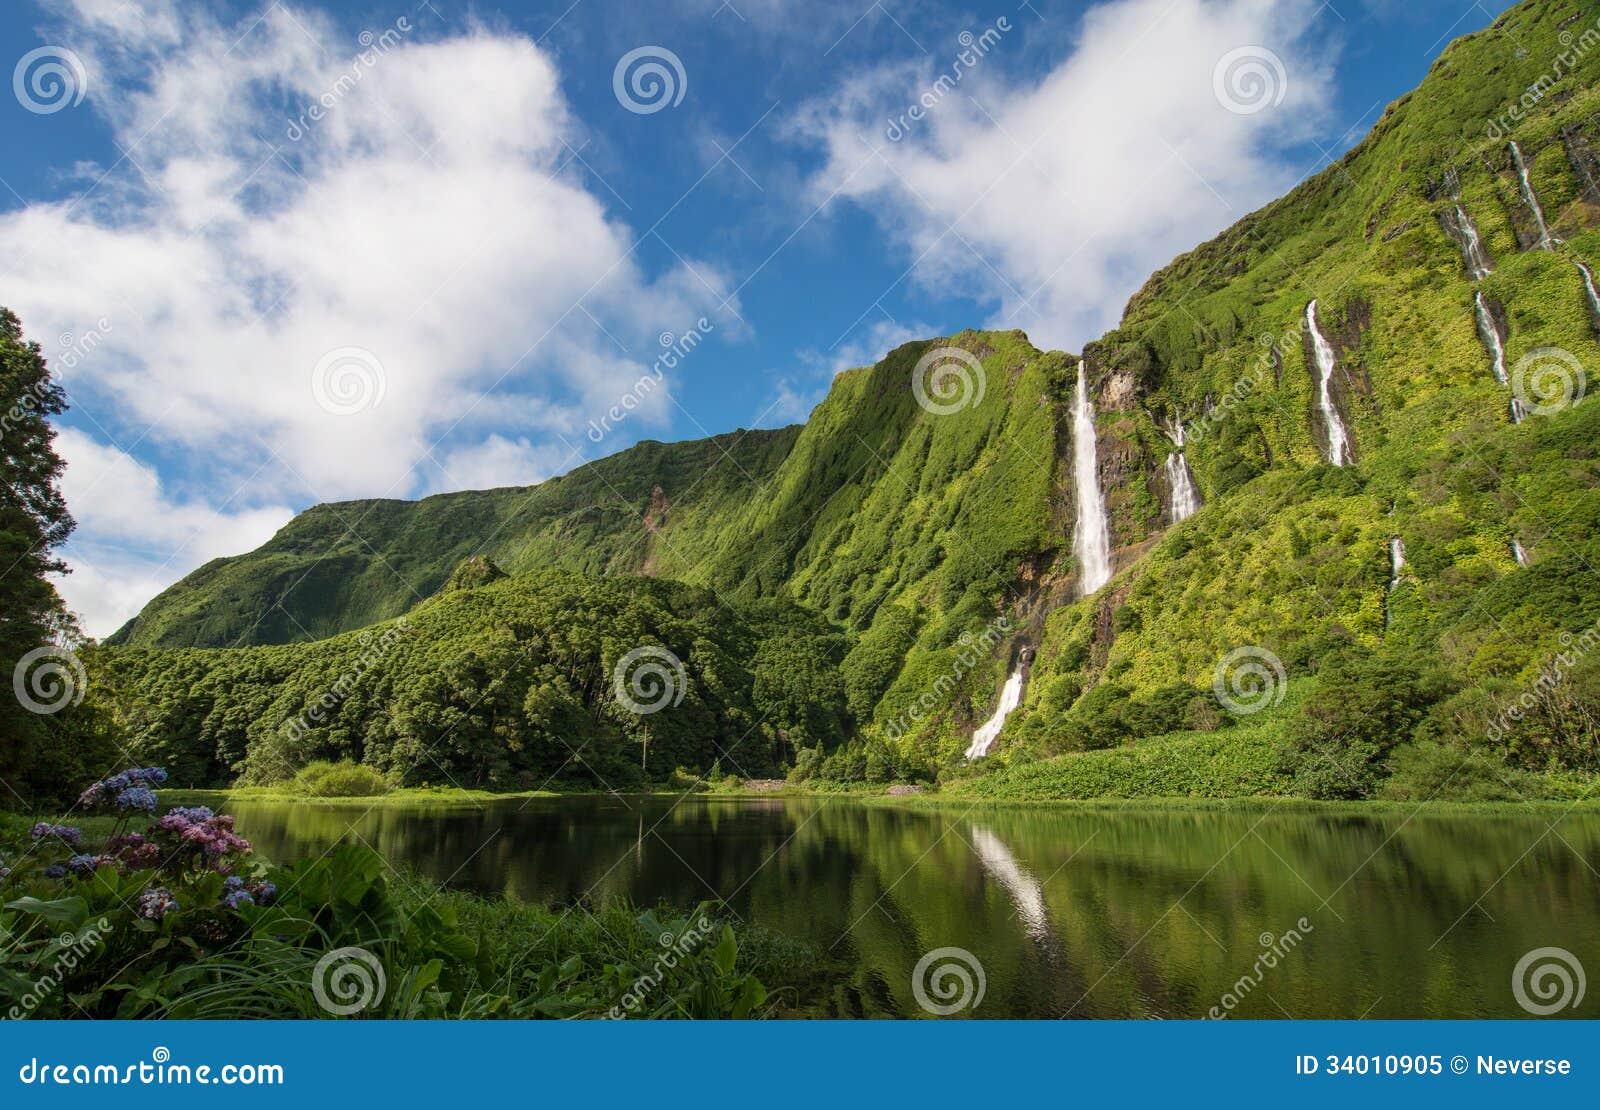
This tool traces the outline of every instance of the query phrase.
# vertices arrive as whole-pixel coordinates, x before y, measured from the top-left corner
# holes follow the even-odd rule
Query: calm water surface
[[[971,1017],[1186,1018],[1217,1012],[1246,1018],[1524,1017],[1512,989],[1513,968],[1528,951],[1555,945],[1600,975],[1600,816],[1473,818],[1116,810],[891,808],[842,800],[586,797],[506,800],[477,807],[238,802],[230,805],[242,832],[272,859],[294,860],[356,835],[394,862],[464,889],[554,905],[622,898],[683,907],[716,898],[742,918],[810,941],[855,968],[835,1002],[841,1015],[923,1015],[911,984],[919,958],[936,948],[965,948],[982,966],[986,992]],[[1600,1018],[1600,984],[1561,1016]]]

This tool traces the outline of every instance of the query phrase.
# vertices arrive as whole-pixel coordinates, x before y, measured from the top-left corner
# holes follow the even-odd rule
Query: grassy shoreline
[[[604,797],[643,798],[691,798],[703,800],[744,801],[753,799],[842,800],[882,806],[927,809],[1044,809],[1093,812],[1263,812],[1309,816],[1377,816],[1408,815],[1477,817],[1558,816],[1568,813],[1600,813],[1600,795],[1575,800],[1555,799],[1492,802],[1363,800],[1359,801],[1328,801],[1272,796],[1221,798],[1182,797],[1017,799],[984,797],[950,791],[890,796],[880,787],[818,790],[796,786],[775,790],[719,790],[695,792],[671,789],[622,793],[595,791],[533,791],[500,793],[459,788],[408,788],[377,796],[318,797],[272,788],[166,790],[165,796],[181,804],[221,805],[231,800],[373,807],[423,805],[474,806],[522,799]]]

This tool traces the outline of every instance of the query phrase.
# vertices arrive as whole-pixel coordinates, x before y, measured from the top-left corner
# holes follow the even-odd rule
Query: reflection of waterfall
[[[1096,431],[1093,405],[1089,398],[1084,361],[1080,360],[1073,409],[1073,444],[1077,510],[1074,546],[1081,568],[1081,591],[1084,596],[1093,594],[1111,578],[1109,530],[1103,498],[1098,484]]]
[[[1525,549],[1518,539],[1513,538],[1511,542],[1511,548],[1514,560],[1520,566],[1528,566],[1528,555]]]
[[[1391,579],[1389,585],[1391,591],[1398,587],[1401,581],[1401,573],[1406,564],[1403,540],[1399,536],[1391,537],[1390,546],[1391,568]]]
[[[1578,262],[1577,267],[1582,276],[1587,304],[1593,328],[1600,334],[1600,292],[1597,292],[1594,275],[1586,264]]]
[[[1349,460],[1349,443],[1346,428],[1334,402],[1331,386],[1335,365],[1335,357],[1331,346],[1319,330],[1316,315],[1317,302],[1314,298],[1307,306],[1305,317],[1312,343],[1319,381],[1318,404],[1324,418],[1328,442],[1328,462],[1336,466],[1344,466]]]
[[[1025,678],[1025,650],[1001,691],[999,703],[993,716],[974,731],[972,740],[966,752],[966,759],[972,760],[984,757],[991,751],[1008,715],[1020,705]]]
[[[1461,204],[1457,203],[1451,208],[1442,210],[1439,214],[1439,220],[1446,232],[1457,244],[1461,251],[1468,275],[1473,280],[1479,280],[1492,273],[1492,268],[1477,228]]]
[[[1006,890],[1029,936],[1043,939],[1050,934],[1050,926],[1041,883],[1020,864],[1000,838],[984,826],[974,825],[971,829],[971,843],[984,867]]]
[[[1552,250],[1558,241],[1551,234],[1532,184],[1518,144],[1513,140],[1509,145],[1514,165],[1519,177],[1521,194],[1524,201],[1534,218],[1539,236],[1535,244],[1536,249]]]
[[[1168,455],[1163,464],[1169,488],[1171,492],[1170,519],[1173,524],[1181,522],[1198,510],[1200,503],[1186,459],[1184,429],[1181,420],[1175,418],[1167,434],[1178,450]]]

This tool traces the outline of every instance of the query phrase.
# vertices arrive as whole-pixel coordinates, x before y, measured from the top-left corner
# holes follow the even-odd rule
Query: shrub
[[[349,761],[316,761],[304,767],[292,781],[294,791],[313,797],[366,797],[383,795],[389,792],[390,786],[381,774],[371,767]]]

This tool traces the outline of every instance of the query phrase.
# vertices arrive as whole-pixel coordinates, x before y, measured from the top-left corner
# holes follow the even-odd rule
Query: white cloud
[[[536,485],[555,474],[570,470],[583,460],[570,449],[563,446],[537,446],[525,438],[509,439],[498,434],[492,434],[482,442],[455,449],[442,460],[440,489],[489,489],[510,486]]]
[[[195,490],[189,509],[199,514],[253,478],[241,504],[216,518],[245,526],[282,503],[407,494],[438,487],[438,457],[470,483],[526,480],[549,471],[549,453],[519,434],[561,428],[572,443],[648,369],[657,333],[682,330],[720,301],[722,274],[700,261],[652,278],[634,260],[629,232],[566,165],[577,137],[551,57],[527,38],[477,29],[440,40],[397,25],[366,46],[314,13],[276,4],[236,25],[222,25],[199,3],[78,1],[52,38],[82,55],[90,75],[87,105],[103,116],[123,156],[86,199],[38,202],[0,215],[0,302],[16,309],[31,335],[79,334],[107,320],[102,345],[72,367],[56,364],[81,413],[151,458],[191,460],[165,477]],[[383,384],[381,403],[344,415],[326,411],[313,393],[312,371],[330,350],[365,349]],[[77,505],[85,484],[75,478],[68,505],[85,521],[84,554],[123,534],[130,544],[169,542],[104,504]],[[72,605],[109,612],[162,576],[118,586],[83,573],[63,586]],[[638,414],[646,426],[667,416],[660,405]]]
[[[890,351],[909,341],[928,338],[939,334],[934,326],[914,323],[907,326],[890,318],[872,324],[856,337],[835,347],[831,352],[808,350],[799,353],[800,368],[796,372],[778,377],[773,392],[755,421],[755,426],[771,428],[805,421],[826,395],[834,378],[843,371],[876,364]]]
[[[115,447],[104,445],[78,430],[64,429],[58,437],[57,449],[67,464],[61,487],[79,526],[65,556],[74,571],[58,585],[90,634],[102,638],[133,616],[149,597],[212,558],[249,551],[267,540],[292,517],[292,510],[282,505],[247,509],[219,508],[175,498],[164,489],[157,472]]]
[[[1317,10],[1311,0],[1117,0],[1089,10],[1072,53],[1034,84],[1008,84],[1004,40],[965,71],[961,82],[938,91],[925,117],[901,128],[906,137],[891,142],[888,121],[909,109],[951,62],[865,73],[799,112],[793,127],[825,150],[826,162],[811,184],[818,199],[834,194],[868,208],[899,238],[923,287],[997,305],[990,326],[1025,329],[1038,344],[1075,349],[1116,323],[1122,304],[1150,273],[1284,190],[1308,167],[1289,165],[1281,153],[1319,121],[1329,99],[1329,68],[1304,41]],[[1267,70],[1267,106],[1248,114],[1232,112],[1214,92],[1214,71],[1224,56],[1240,47],[1265,48],[1281,61],[1284,80]]]

